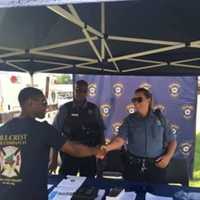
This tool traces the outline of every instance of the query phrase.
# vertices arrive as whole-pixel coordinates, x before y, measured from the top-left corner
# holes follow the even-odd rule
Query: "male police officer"
[[[76,82],[75,93],[74,101],[64,104],[60,109],[55,119],[53,124],[57,130],[66,136],[69,140],[78,141],[79,143],[94,147],[98,145],[104,144],[104,124],[102,119],[98,108],[94,103],[88,102],[86,98],[88,91],[88,84],[85,80],[80,80]],[[62,164],[58,174],[62,174],[66,175],[67,174],[76,175],[79,171],[81,176],[93,177],[96,173],[96,160],[95,156],[91,156],[84,158],[77,158],[69,155],[63,154],[61,151],[61,156]],[[56,161],[58,157],[54,156],[54,168]]]

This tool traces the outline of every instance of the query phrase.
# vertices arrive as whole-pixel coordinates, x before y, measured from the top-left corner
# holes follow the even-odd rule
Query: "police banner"
[[[194,151],[195,143],[195,134],[196,112],[197,90],[197,77],[180,77],[138,76],[105,76],[83,75],[76,75],[75,80],[83,79],[89,82],[89,95],[88,100],[95,103],[99,106],[102,115],[106,126],[106,137],[108,141],[113,137],[118,134],[118,130],[125,116],[134,112],[134,106],[131,101],[135,88],[142,87],[148,88],[152,92],[154,100],[154,108],[160,108],[169,121],[173,132],[177,135],[178,144],[176,154],[175,156],[180,158],[183,157],[187,159],[191,173],[193,168]]]
[[[118,0],[0,0],[0,8],[3,7],[18,7],[29,6],[33,6],[50,5],[58,5],[72,3],[83,3],[98,2],[115,1],[120,1]]]

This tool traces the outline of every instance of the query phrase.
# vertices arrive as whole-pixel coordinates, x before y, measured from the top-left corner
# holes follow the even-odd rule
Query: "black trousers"
[[[142,163],[132,163],[126,162],[125,165],[124,175],[124,179],[130,180],[138,182],[158,183],[166,183],[166,168],[163,169],[161,168],[156,167],[154,163],[152,162],[148,163],[147,161],[145,164],[145,170],[142,170]]]
[[[96,157],[94,156],[82,158],[73,157],[65,154],[61,154],[62,164],[60,170],[59,169],[59,174],[64,175],[77,175],[78,171],[80,174],[80,176],[93,177],[96,175]]]

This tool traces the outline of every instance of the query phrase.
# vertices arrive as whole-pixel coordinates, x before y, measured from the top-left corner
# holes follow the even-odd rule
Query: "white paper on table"
[[[62,187],[56,187],[58,188],[54,188],[52,192],[48,195],[48,200],[69,200],[71,199],[73,194],[72,193],[67,191],[66,193],[66,189]]]
[[[189,199],[194,200],[200,200],[200,193],[194,192],[188,192],[188,195]]]
[[[121,199],[126,200],[135,200],[137,195],[135,192],[125,192]]]
[[[49,188],[53,187],[53,184],[48,184],[47,187],[47,189],[51,189]]]
[[[59,187],[54,188],[54,190],[53,191],[57,193],[68,195],[72,195],[74,192],[70,190],[70,187],[59,186]]]
[[[79,176],[67,175],[67,177],[66,175],[67,179],[72,179],[81,181],[85,181],[86,179],[86,177],[84,176]]]
[[[96,200],[100,200],[104,197],[105,193],[105,190],[101,189],[98,191],[98,194],[96,198],[94,199]]]
[[[119,199],[122,200],[135,200],[136,198],[136,193],[134,192],[125,192],[121,198]]]
[[[145,196],[145,200],[173,200],[173,198],[171,197],[167,197],[155,195],[152,194],[147,192]]]
[[[56,194],[56,196],[52,199],[55,200],[71,200],[72,196],[68,195],[58,194],[60,193]]]
[[[71,194],[77,191],[86,179],[86,177],[69,176],[68,177],[67,175],[67,179],[63,179],[57,186],[55,189],[56,191],[70,193],[68,194],[72,193]]]
[[[71,200],[72,196],[73,195],[69,195],[65,193],[61,193],[57,192],[55,196],[51,199],[49,200]],[[94,199],[97,200],[102,200],[102,198],[103,198],[105,194],[105,190],[99,190],[98,192],[98,196]]]
[[[108,199],[109,200],[116,200],[114,199],[119,200],[135,200],[136,198],[136,193],[134,192],[127,192],[123,191],[116,197],[106,196],[106,200]]]

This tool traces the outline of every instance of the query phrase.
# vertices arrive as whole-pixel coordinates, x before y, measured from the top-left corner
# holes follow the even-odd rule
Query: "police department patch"
[[[183,105],[182,107],[183,115],[185,119],[191,119],[193,114],[194,107],[191,105]]]
[[[178,83],[173,83],[168,86],[169,88],[169,94],[173,97],[178,97],[180,94],[181,85]]]
[[[124,90],[124,85],[121,83],[117,83],[113,85],[113,91],[115,96],[119,97],[123,94]]]
[[[111,107],[109,104],[102,104],[100,107],[100,111],[103,117],[108,117],[110,115],[110,111]]]
[[[91,83],[90,85],[89,83],[88,90],[89,91],[88,94],[91,98],[92,97],[96,96],[97,88],[96,84]]]

